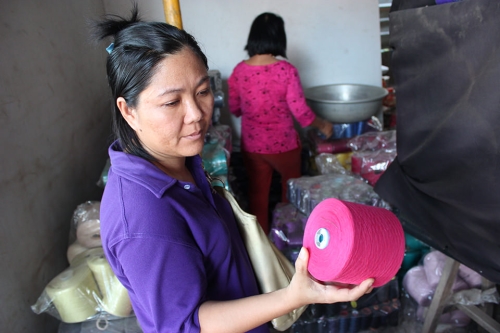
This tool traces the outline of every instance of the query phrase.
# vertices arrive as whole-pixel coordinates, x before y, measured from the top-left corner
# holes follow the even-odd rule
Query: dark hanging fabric
[[[392,49],[391,67],[397,99],[397,157],[376,184],[375,191],[383,198],[395,206],[406,231],[480,273],[490,280],[500,284],[500,0],[465,0],[460,2],[394,11],[390,15],[390,45]]]
[[[410,9],[427,6],[431,6],[436,4],[436,0],[393,0],[391,4],[391,12],[401,10]]]

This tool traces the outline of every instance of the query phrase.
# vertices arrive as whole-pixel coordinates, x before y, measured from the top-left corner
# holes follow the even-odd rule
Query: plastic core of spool
[[[323,228],[319,228],[321,229],[318,229],[315,235],[315,244],[318,249],[324,249],[328,246],[330,238],[330,235],[327,229]]]

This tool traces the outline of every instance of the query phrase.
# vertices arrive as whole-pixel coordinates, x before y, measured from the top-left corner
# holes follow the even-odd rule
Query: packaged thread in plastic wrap
[[[388,167],[395,158],[397,154],[396,151],[390,151],[380,150],[378,151],[355,151],[351,156],[351,169],[352,173],[360,175],[363,178],[371,185],[374,186],[378,180]]]
[[[55,277],[47,284],[37,301],[31,308],[36,314],[47,313],[66,323],[77,323],[95,319],[108,320],[132,315],[132,309],[127,290],[118,280],[112,271],[101,247],[96,247],[81,253],[74,258],[70,266]]]
[[[203,148],[202,153],[203,164],[206,171],[212,176],[227,175],[228,173],[228,159],[229,155],[222,145],[218,143],[205,143]]]
[[[367,180],[370,185],[374,186],[380,177],[395,158],[397,154],[396,145],[396,133],[395,129],[390,131],[374,132],[368,132],[351,139],[348,144],[351,148],[353,152],[351,159],[351,171],[356,174]]]
[[[407,295],[421,307],[425,308],[429,306],[443,272],[447,257],[439,251],[433,250],[423,257],[422,264],[413,267],[407,271],[403,279],[403,289]],[[486,302],[498,303],[499,299],[495,289],[484,291],[477,289],[478,285],[478,281],[482,279],[481,275],[460,263],[457,275],[452,286],[452,290],[454,294],[449,304],[458,303],[465,305],[478,304]]]
[[[412,299],[416,301],[418,305],[426,307],[430,305],[435,291],[431,286],[427,280],[426,274],[423,266],[419,265],[408,270],[403,279],[403,287],[405,291]]]
[[[347,171],[351,171],[351,162],[352,152],[347,152],[345,153],[340,153],[334,154],[334,155],[340,163]]]
[[[396,151],[396,130],[390,130],[388,131],[380,131],[368,132],[358,136],[349,140],[348,145],[352,151],[378,151],[382,150],[387,151]]]
[[[374,191],[372,186],[368,185],[365,181],[350,175],[338,174],[327,174],[311,177],[305,176],[288,180],[288,189],[287,193],[289,201],[305,215],[309,216],[315,206],[325,199],[332,198],[373,206],[390,209],[390,205],[379,197]]]
[[[500,304],[500,296],[495,285],[489,289],[483,290],[477,288],[473,288],[465,290],[460,291],[453,294],[449,303],[450,304],[459,304],[468,306],[471,305],[482,305],[486,303]]]
[[[49,282],[35,304],[32,306],[32,310],[37,314],[45,312],[53,316],[66,323],[75,323],[84,321],[97,316],[99,311],[98,299],[100,298],[99,290],[91,271],[87,265],[82,265],[75,267],[69,267],[54,278]]]
[[[68,262],[71,262],[74,257],[80,253],[88,249],[102,246],[102,243],[100,235],[100,201],[87,201],[77,206],[73,214],[70,228],[69,245],[67,252],[67,256]]]
[[[321,175],[328,174],[351,174],[341,163],[336,155],[328,153],[322,153],[314,157],[315,161],[318,171]]]
[[[423,265],[427,280],[431,287],[431,288],[436,289],[443,272],[447,257],[446,255],[439,251],[430,251],[423,259]],[[470,288],[466,281],[464,280],[457,274],[454,281],[452,288],[454,292]]]
[[[230,126],[226,125],[219,124],[210,126],[205,138],[205,143],[218,143],[225,149],[230,153],[232,152],[232,130]]]
[[[307,217],[295,207],[292,204],[278,203],[274,209],[272,215],[272,219],[270,231],[270,235],[271,241],[275,244],[277,248],[283,251],[287,248],[300,248],[302,244],[305,224],[307,220]]]
[[[228,175],[230,154],[232,149],[231,136],[231,129],[226,125],[218,125],[216,126],[211,126],[205,138],[205,143],[201,154],[205,170],[212,176]]]

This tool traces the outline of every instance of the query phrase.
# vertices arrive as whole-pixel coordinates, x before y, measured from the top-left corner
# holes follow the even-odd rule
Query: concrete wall
[[[50,1],[17,0],[0,2],[0,235],[0,304],[0,332],[21,332],[25,333],[56,332],[58,322],[48,315],[35,315],[30,307],[36,301],[46,284],[67,266],[66,255],[71,217],[77,205],[87,200],[100,199],[101,191],[96,185],[107,156],[106,148],[109,138],[110,101],[105,72],[105,50],[89,43],[86,18],[103,15],[104,8],[101,0],[79,1],[54,0]]]
[[[194,0],[180,0],[183,28],[194,36],[201,45],[209,60],[209,68],[220,70],[224,83],[236,64],[247,57],[244,48],[253,19],[262,12],[270,11],[278,14],[284,18],[288,44],[287,49],[288,60],[298,68],[304,88],[318,85],[340,83],[355,83],[381,85],[381,64],[379,6],[379,0],[311,0],[307,1],[293,0],[212,0],[208,1]],[[144,18],[148,20],[165,21],[162,1],[148,0],[139,2],[139,8]],[[128,15],[131,3],[127,0],[104,0],[106,12]],[[235,128],[235,137],[239,137],[240,119],[236,119],[224,109],[221,121]]]

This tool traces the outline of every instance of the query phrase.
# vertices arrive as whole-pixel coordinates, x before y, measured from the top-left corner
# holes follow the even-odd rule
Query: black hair
[[[252,24],[245,49],[250,57],[259,54],[271,54],[275,56],[281,56],[286,58],[286,35],[284,25],[284,20],[279,16],[273,13],[265,12],[255,18]]]
[[[156,159],[144,149],[137,135],[122,116],[120,111],[116,104],[117,98],[123,97],[129,107],[136,107],[138,100],[139,94],[146,89],[155,73],[157,66],[165,56],[175,54],[187,47],[197,55],[208,70],[207,58],[200,48],[194,37],[186,32],[166,23],[158,22],[143,22],[139,17],[137,3],[133,7],[129,20],[115,15],[106,15],[103,20],[93,22],[93,35],[98,41],[110,36],[114,37],[113,46],[108,49],[109,55],[107,59],[107,73],[108,83],[111,89],[113,98],[113,131],[123,150],[131,154],[153,161]]]

